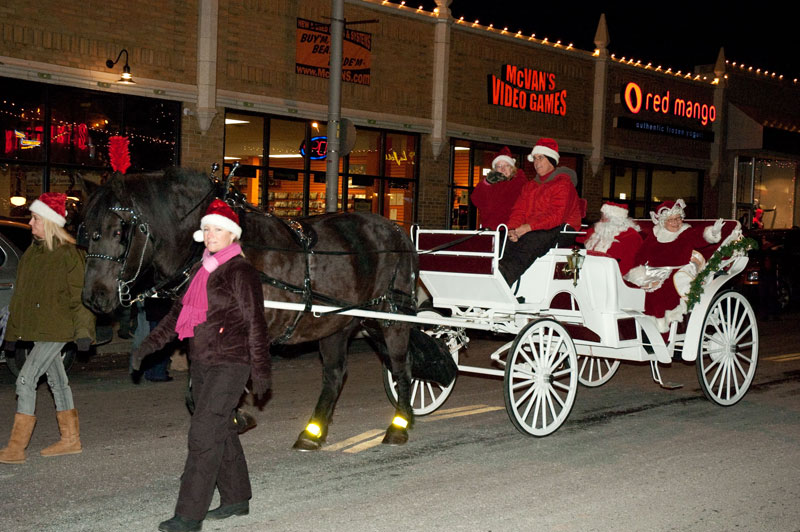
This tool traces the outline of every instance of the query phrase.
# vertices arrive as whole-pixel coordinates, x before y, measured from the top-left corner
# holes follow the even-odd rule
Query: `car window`
[[[0,224],[0,233],[13,243],[19,250],[24,252],[30,244],[32,240],[32,236],[30,228],[27,226],[21,226]]]

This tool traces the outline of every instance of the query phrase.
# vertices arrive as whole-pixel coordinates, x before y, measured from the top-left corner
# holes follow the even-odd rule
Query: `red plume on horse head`
[[[109,155],[111,166],[114,171],[124,174],[131,165],[129,150],[129,141],[127,137],[119,136],[112,136],[109,140]]]

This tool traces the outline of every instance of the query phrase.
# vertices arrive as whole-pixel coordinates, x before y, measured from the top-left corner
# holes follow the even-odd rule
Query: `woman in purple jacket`
[[[247,467],[234,419],[234,413],[249,376],[255,395],[264,395],[269,387],[271,374],[268,336],[264,316],[262,287],[258,272],[244,257],[238,241],[242,231],[236,213],[222,201],[214,200],[201,220],[201,230],[194,233],[194,240],[204,242],[206,248],[202,262],[193,269],[193,278],[183,298],[175,303],[169,313],[132,354],[133,368],[137,369],[145,356],[158,350],[175,337],[189,339],[190,372],[195,410],[190,423],[187,457],[174,516],[159,524],[159,530],[167,532],[201,530],[203,519],[220,519],[249,513],[249,500],[252,494]],[[215,486],[220,492],[220,507],[208,512]]]

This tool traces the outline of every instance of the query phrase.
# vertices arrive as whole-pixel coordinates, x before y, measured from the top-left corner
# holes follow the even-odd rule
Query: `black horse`
[[[413,294],[418,271],[416,252],[408,236],[392,222],[372,213],[338,213],[304,218],[290,224],[274,216],[251,210],[239,211],[245,255],[263,275],[264,299],[273,301],[341,306],[367,304],[372,311],[415,313]],[[131,290],[147,275],[158,287],[170,284],[196,260],[198,248],[191,238],[211,200],[224,189],[204,174],[170,167],[162,173],[116,176],[92,192],[85,208],[83,233],[88,247],[83,302],[97,313],[107,313],[132,297]],[[310,313],[267,309],[265,315],[270,335],[275,341],[292,344],[318,339],[323,368],[322,390],[310,421],[293,446],[297,450],[317,450],[326,439],[328,425],[344,381],[348,339],[364,320],[340,314],[315,317]],[[397,414],[386,432],[383,443],[402,444],[408,440],[407,425],[414,421],[410,401],[410,366],[407,355],[410,325],[403,321],[367,323],[387,358],[398,389]]]

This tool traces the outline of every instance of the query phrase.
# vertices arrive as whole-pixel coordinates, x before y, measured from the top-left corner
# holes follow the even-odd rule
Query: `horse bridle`
[[[122,254],[116,257],[104,254],[94,253],[87,253],[86,259],[94,259],[105,260],[121,264],[117,280],[117,287],[120,304],[126,307],[130,306],[135,302],[131,297],[130,287],[134,284],[140,275],[148,243],[151,239],[150,226],[136,211],[129,207],[116,206],[108,208],[122,221],[123,230],[120,236],[125,238],[125,246]],[[139,234],[144,237],[135,273],[130,279],[125,281],[124,277],[133,244]],[[92,235],[81,235],[82,239],[98,240],[100,233],[96,232]],[[130,219],[126,221],[120,213],[130,213]],[[127,225],[135,231],[131,234],[125,230]],[[85,232],[85,226],[78,230]]]

